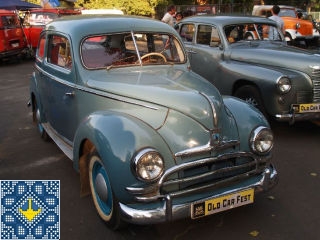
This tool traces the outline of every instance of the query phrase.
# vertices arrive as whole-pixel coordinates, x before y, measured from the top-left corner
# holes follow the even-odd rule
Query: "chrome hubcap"
[[[102,174],[100,173],[98,173],[95,179],[95,187],[97,194],[98,195],[102,202],[107,202],[108,196],[108,190],[106,182]]]

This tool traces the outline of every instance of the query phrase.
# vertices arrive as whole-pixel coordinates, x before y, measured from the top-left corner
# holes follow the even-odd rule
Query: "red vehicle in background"
[[[81,14],[81,10],[74,9],[54,8],[43,8],[39,9],[29,9],[31,10],[25,12],[24,21],[23,25],[24,33],[27,39],[29,47],[34,52],[37,47],[40,34],[46,24],[59,17],[69,15],[76,15]]]
[[[18,15],[13,11],[5,10],[0,10],[0,60],[6,59],[11,57],[24,55],[27,51],[27,42],[25,37],[23,31]]]

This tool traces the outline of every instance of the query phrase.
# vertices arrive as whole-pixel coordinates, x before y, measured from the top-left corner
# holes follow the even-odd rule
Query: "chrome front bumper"
[[[174,205],[170,195],[166,195],[162,197],[163,206],[155,209],[143,210],[136,209],[128,206],[124,204],[120,203],[120,212],[122,219],[129,223],[140,224],[153,224],[175,220],[186,218],[191,218],[191,206],[192,202],[188,202],[183,204],[178,205]],[[271,188],[277,183],[278,179],[278,175],[276,170],[273,165],[270,165],[261,175],[258,181],[228,191],[202,199],[196,201],[203,201],[214,198],[218,197],[250,188],[254,189],[255,193],[265,191]]]
[[[298,113],[280,114],[275,115],[276,120],[283,122],[288,122],[291,124],[292,124],[297,121],[313,121],[320,120],[320,112],[311,112],[309,113],[302,113],[304,114]]]

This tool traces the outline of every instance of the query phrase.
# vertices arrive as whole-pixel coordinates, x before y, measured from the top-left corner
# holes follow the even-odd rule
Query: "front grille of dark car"
[[[313,93],[312,91],[300,91],[298,92],[297,93],[297,103],[300,104],[313,102],[313,97],[312,99]]]
[[[320,69],[314,69],[312,72],[311,78],[312,78],[313,83],[314,87],[313,94],[313,102],[320,102]]]

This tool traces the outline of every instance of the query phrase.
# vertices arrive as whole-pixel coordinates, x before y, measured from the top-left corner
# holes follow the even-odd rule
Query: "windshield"
[[[240,23],[242,24],[237,24],[229,25],[224,27],[224,32],[227,39],[230,44],[236,43],[240,41],[259,41],[272,40],[283,41],[283,36],[279,30],[275,25],[270,25],[263,23],[264,24]]]
[[[282,17],[291,17],[296,18],[296,13],[295,9],[291,9],[283,8],[280,10],[279,16]]]
[[[184,63],[186,60],[183,49],[178,40],[173,35],[153,33],[137,33],[130,32],[126,33],[92,36],[87,38],[82,42],[81,49],[82,62],[86,68],[91,69],[107,68],[108,69],[115,67],[124,67],[136,65],[152,65],[175,64]]]

